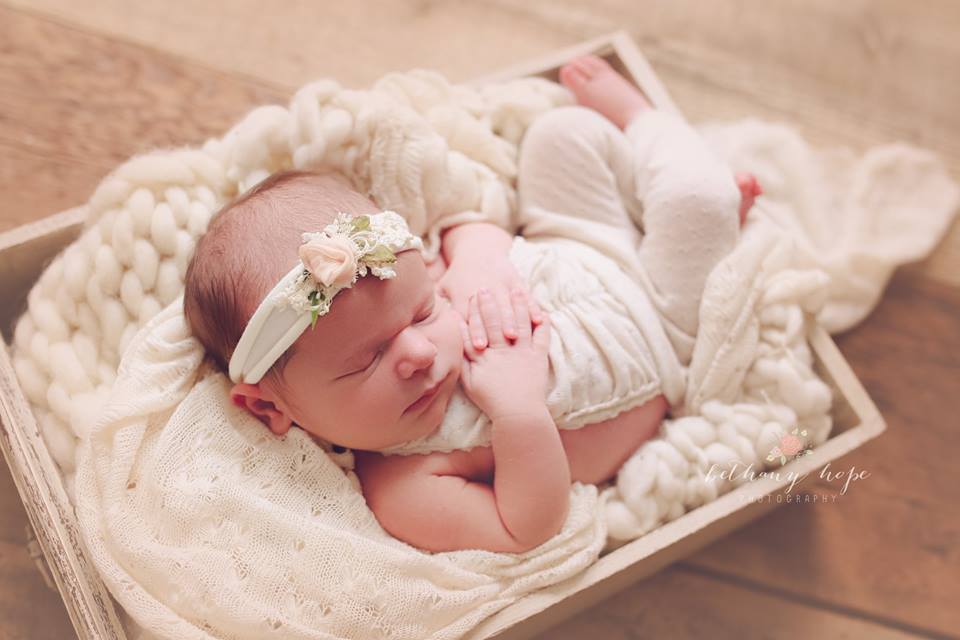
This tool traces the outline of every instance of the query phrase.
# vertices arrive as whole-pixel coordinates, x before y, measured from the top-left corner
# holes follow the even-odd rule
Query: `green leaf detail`
[[[311,331],[315,328],[316,323],[319,316],[319,308],[314,308],[311,312]]]
[[[370,219],[368,215],[363,215],[352,218],[351,223],[353,232],[357,232],[365,230],[370,227]]]
[[[371,260],[383,263],[392,263],[396,261],[396,254],[385,245],[377,245],[374,249],[367,253],[364,257],[365,260]]]

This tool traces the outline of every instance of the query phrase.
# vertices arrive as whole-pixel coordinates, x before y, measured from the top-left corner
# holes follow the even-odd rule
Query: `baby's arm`
[[[516,288],[508,295],[516,325],[517,341],[511,342],[504,338],[500,310],[490,291],[482,289],[469,302],[466,322],[462,324],[465,360],[462,367],[461,380],[465,393],[492,421],[492,446],[495,468],[494,487],[500,514],[511,533],[520,540],[533,538],[541,542],[556,533],[565,518],[569,503],[570,472],[561,440],[546,405],[549,370],[550,323],[545,315],[540,325],[533,330],[530,313],[531,304],[525,289]],[[486,334],[490,347],[482,352],[472,345],[477,334]]]
[[[550,492],[538,495],[535,483],[509,487],[509,460],[498,461],[494,486],[483,481],[470,471],[474,451],[438,454],[385,457],[376,453],[356,452],[356,472],[360,478],[365,499],[382,527],[394,537],[418,548],[433,552],[479,549],[509,553],[522,553],[541,544],[557,532],[565,519],[570,481],[562,485],[564,506],[562,510],[549,508]],[[517,462],[512,466],[527,467],[532,472],[531,458],[540,456],[515,456]],[[526,484],[529,479],[513,476],[512,481]],[[550,421],[552,432],[558,432]]]
[[[480,260],[487,260],[494,258],[506,257],[509,253],[512,242],[512,236],[504,229],[491,223],[478,222],[463,224],[445,229],[441,237],[441,251],[448,264],[452,263],[455,259]]]
[[[450,300],[453,307],[466,318],[468,300],[481,286],[490,289],[497,300],[504,320],[502,329],[506,338],[516,339],[517,329],[507,292],[515,288],[526,289],[526,285],[509,258],[514,237],[505,230],[490,223],[467,223],[445,230],[442,239],[442,254],[449,265],[437,284],[440,293]],[[533,308],[533,324],[540,324],[543,314],[534,303]],[[481,349],[486,347],[485,343],[476,345]]]
[[[448,454],[435,454],[385,457],[376,453],[356,451],[356,469],[367,504],[384,530],[394,537],[422,550],[437,552],[476,548],[502,552],[515,553],[523,550],[501,522],[490,486],[473,482],[459,475]]]

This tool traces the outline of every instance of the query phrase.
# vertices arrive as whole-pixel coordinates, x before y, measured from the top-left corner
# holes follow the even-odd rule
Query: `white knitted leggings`
[[[529,127],[521,146],[518,177],[519,221],[522,235],[528,239],[561,239],[587,243],[618,262],[647,292],[683,365],[689,363],[698,324],[698,312],[705,281],[712,268],[735,247],[738,236],[740,194],[730,169],[709,150],[696,132],[682,118],[662,111],[650,110],[640,113],[623,132],[595,111],[581,107],[564,107],[546,112]]]

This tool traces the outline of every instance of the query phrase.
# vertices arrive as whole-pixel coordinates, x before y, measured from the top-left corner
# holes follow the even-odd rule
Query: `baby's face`
[[[419,251],[409,250],[397,254],[396,277],[385,281],[369,275],[336,295],[329,313],[319,319],[314,330],[304,330],[284,371],[284,388],[277,390],[293,420],[305,430],[338,445],[356,449],[377,450],[425,436],[439,426],[459,378],[463,354],[459,315],[444,298],[438,296]],[[437,389],[424,399],[424,393],[433,388]]]

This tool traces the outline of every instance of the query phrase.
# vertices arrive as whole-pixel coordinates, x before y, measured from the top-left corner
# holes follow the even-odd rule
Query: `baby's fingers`
[[[499,306],[503,337],[509,340],[514,340],[518,338],[516,326],[518,322],[515,318],[515,312],[511,292],[502,288],[496,289],[496,296]]]
[[[532,343],[537,350],[547,353],[549,349],[551,327],[549,317],[547,314],[543,314],[541,323],[533,330],[532,337]]]
[[[532,298],[528,297],[528,301],[531,320],[534,325],[538,325],[542,323],[546,314],[542,310],[536,301]]]
[[[461,334],[463,336],[464,352],[464,358],[460,370],[460,380],[465,390],[471,388],[472,382],[472,368],[473,364],[476,360],[478,353],[473,347],[470,340],[468,327],[462,319],[460,320]]]
[[[461,318],[460,317],[459,322],[460,331],[462,339],[464,356],[471,361],[475,360],[478,352],[473,343],[470,335],[470,331],[466,321]]]
[[[472,347],[477,350],[482,350],[488,345],[487,334],[483,319],[480,312],[477,296],[475,295],[468,300],[467,315],[468,331]]]
[[[480,313],[486,333],[486,337],[489,345],[494,346],[502,346],[507,344],[506,340],[503,333],[503,323],[500,310],[499,305],[493,294],[487,288],[481,288],[478,292],[477,297],[479,301]]]
[[[531,337],[531,319],[530,315],[529,302],[525,291],[518,287],[509,292],[517,327],[516,334],[516,342],[524,344],[528,343]]]

